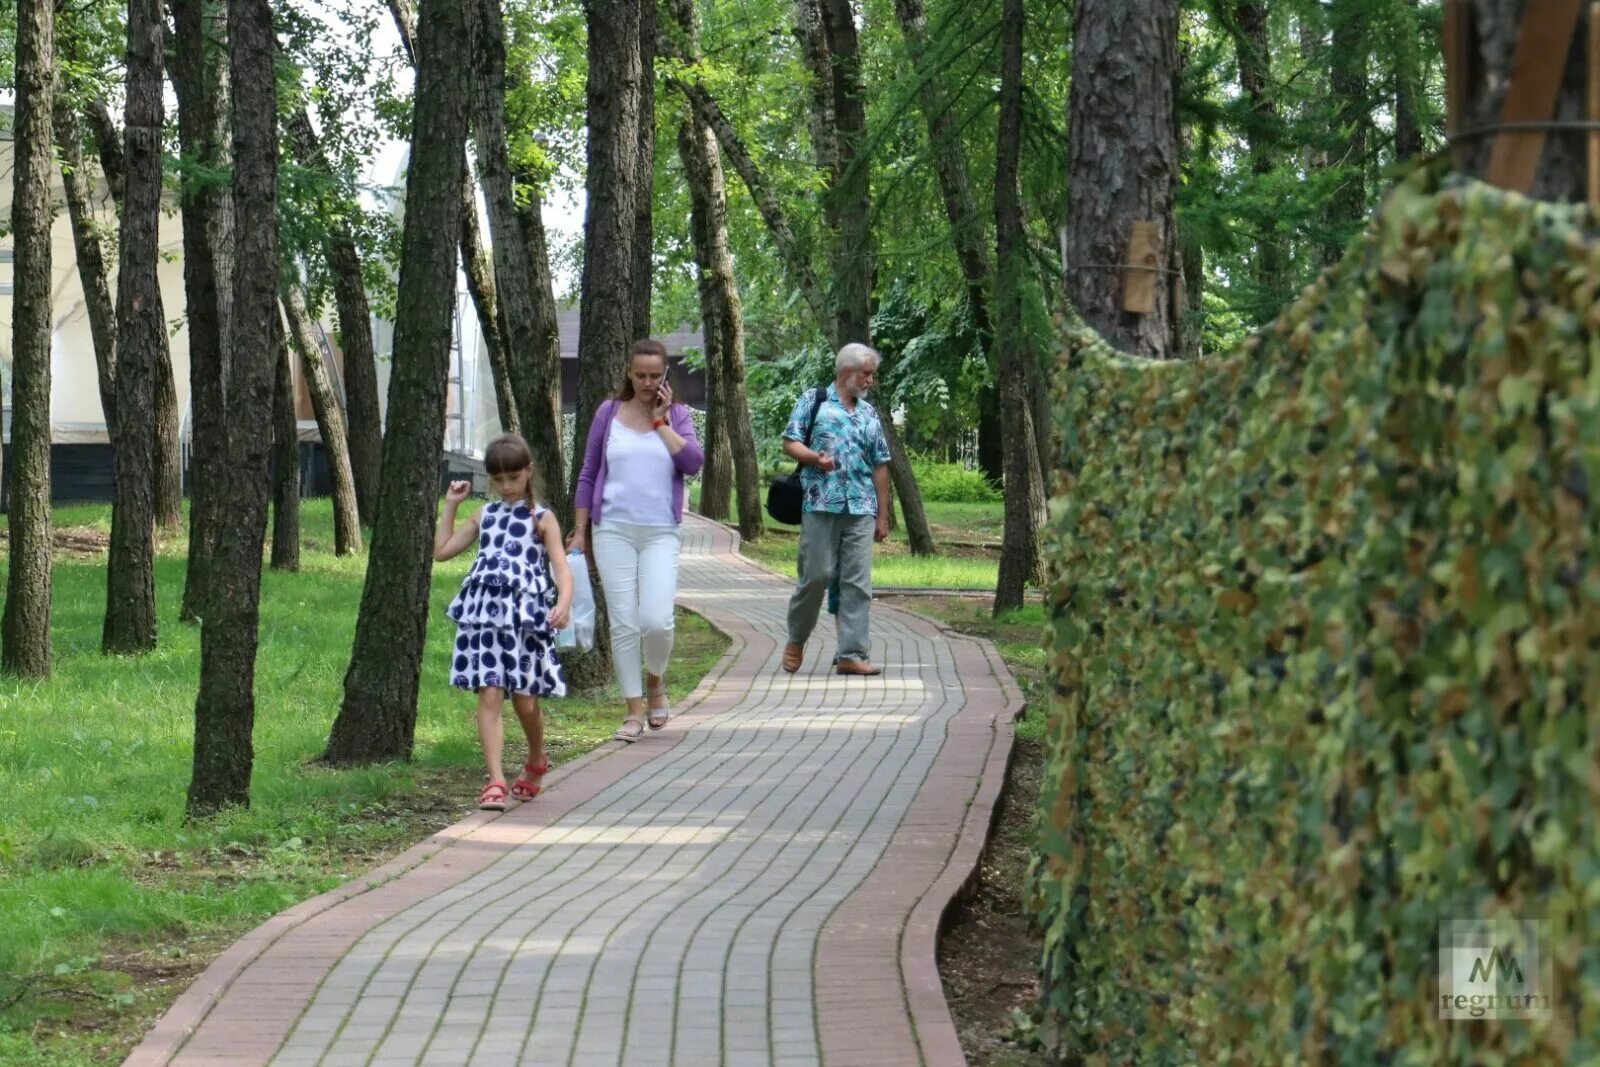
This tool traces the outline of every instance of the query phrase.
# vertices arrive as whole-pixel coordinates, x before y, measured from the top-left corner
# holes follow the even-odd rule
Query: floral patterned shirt
[[[889,463],[889,450],[878,413],[870,402],[858,398],[853,413],[841,403],[836,386],[831,383],[817,413],[809,447],[832,455],[840,462],[836,471],[824,472],[812,464],[802,467],[803,512],[822,512],[864,516],[877,515],[877,497],[872,475],[877,467]],[[815,390],[807,390],[798,400],[782,438],[805,443],[806,425],[815,404]]]

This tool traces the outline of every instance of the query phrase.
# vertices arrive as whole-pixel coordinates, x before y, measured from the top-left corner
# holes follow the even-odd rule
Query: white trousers
[[[591,543],[608,613],[616,677],[624,699],[645,696],[640,653],[645,671],[659,677],[665,674],[674,639],[674,608],[681,537],[678,526],[643,526],[618,522],[605,522],[593,527]]]

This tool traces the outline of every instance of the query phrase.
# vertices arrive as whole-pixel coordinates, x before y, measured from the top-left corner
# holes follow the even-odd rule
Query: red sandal
[[[505,784],[500,781],[491,781],[481,792],[478,804],[479,810],[500,811],[506,811],[507,792]]]
[[[530,761],[524,764],[520,774],[511,786],[511,796],[520,801],[528,801],[537,796],[542,788],[541,779],[550,770],[547,756],[537,765]]]

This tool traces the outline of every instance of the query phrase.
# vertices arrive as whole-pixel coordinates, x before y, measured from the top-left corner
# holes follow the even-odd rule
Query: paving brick
[[[736,637],[739,654],[716,669],[666,732],[597,752],[553,773],[541,798],[498,817],[478,813],[444,833],[374,889],[354,882],[253,932],[254,955],[219,961],[128,1060],[129,1067],[224,1063],[336,1067],[336,1063],[425,1064],[693,1064],[950,1064],[962,1062],[931,958],[941,911],[979,856],[1020,700],[991,649],[886,608],[874,611],[874,658],[887,668],[878,679],[840,678],[827,669],[833,623],[825,614],[796,676],[777,670],[788,582],[733,554],[725,529],[691,518],[684,527],[680,598]]]

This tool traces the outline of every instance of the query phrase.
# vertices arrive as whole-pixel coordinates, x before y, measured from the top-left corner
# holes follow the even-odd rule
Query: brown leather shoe
[[[795,673],[801,666],[803,661],[804,645],[791,642],[785,645],[781,662],[783,670],[789,673]]]
[[[882,668],[874,665],[865,660],[849,659],[841,659],[837,664],[836,673],[843,675],[875,676],[881,674]]]

